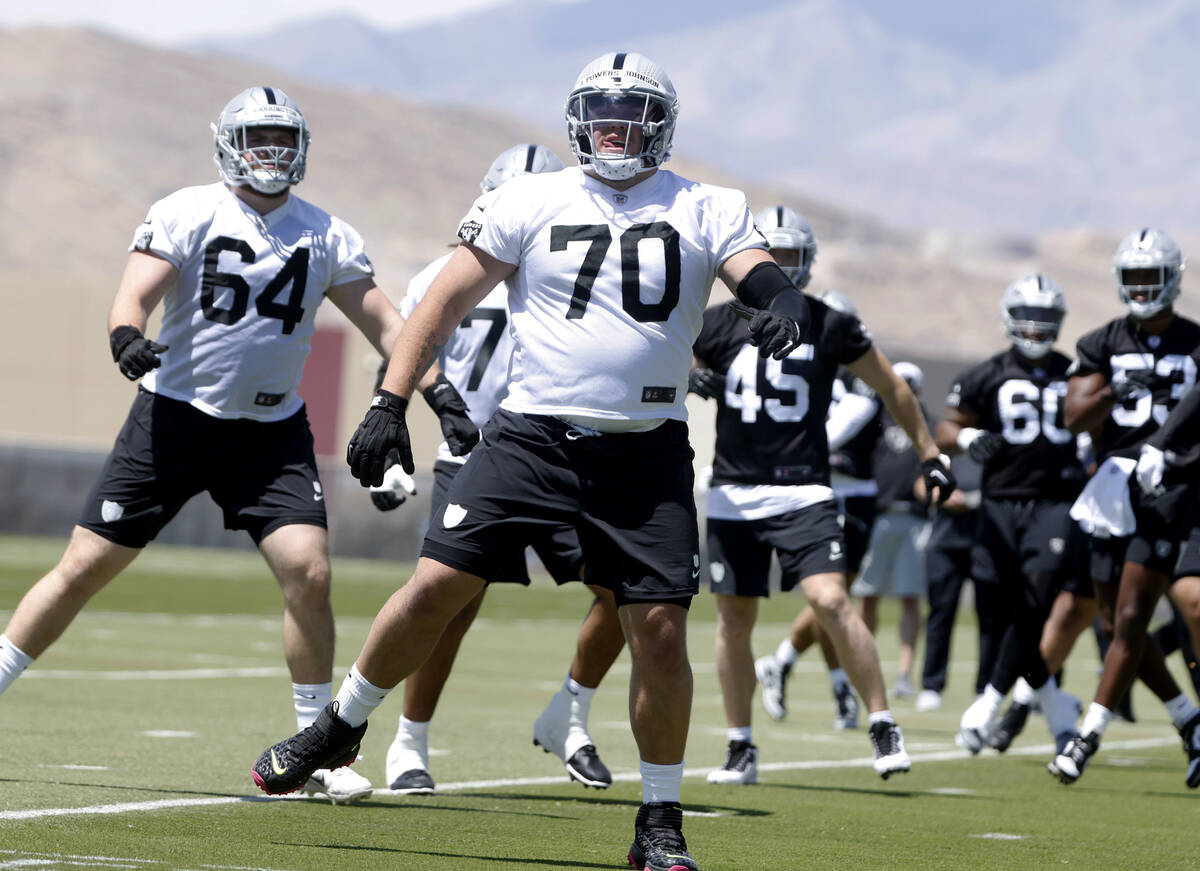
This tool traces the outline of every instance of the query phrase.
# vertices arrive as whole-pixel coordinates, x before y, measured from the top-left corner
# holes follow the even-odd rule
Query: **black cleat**
[[[336,715],[336,700],[323,708],[314,723],[295,735],[268,748],[258,759],[252,769],[252,776],[255,782],[264,792],[274,795],[294,792],[304,787],[317,769],[336,769],[350,764],[357,758],[367,723],[352,728]]]
[[[734,740],[728,743],[726,760],[723,766],[710,772],[707,777],[708,783],[749,785],[757,783],[758,763],[758,750],[756,746],[747,741]]]
[[[1200,712],[1188,720],[1179,730],[1184,744],[1184,750],[1188,759],[1188,765],[1186,777],[1186,786],[1194,789],[1200,786]]]
[[[605,789],[612,785],[612,776],[609,770],[601,760],[594,745],[588,744],[580,748],[564,763],[570,778],[579,782],[586,787],[590,786],[599,789]]]
[[[901,730],[894,722],[880,721],[869,726],[869,737],[875,754],[874,767],[877,773],[886,781],[892,774],[908,772],[911,767],[911,760],[905,748]]]
[[[1005,712],[987,740],[988,745],[1002,753],[1008,749],[1012,742],[1023,730],[1031,710],[1031,706],[1016,702],[1013,702]]]
[[[1093,755],[1097,752],[1101,737],[1094,732],[1087,735],[1075,734],[1069,741],[1062,752],[1058,754],[1048,766],[1049,772],[1065,784],[1071,784],[1078,780]]]
[[[635,837],[627,857],[628,864],[642,871],[698,871],[698,867],[688,852],[682,829],[682,811],[680,806],[672,801],[641,804],[635,820]]]
[[[435,793],[435,782],[427,770],[418,768],[414,768],[399,775],[390,785],[393,792],[406,795],[431,795]]]

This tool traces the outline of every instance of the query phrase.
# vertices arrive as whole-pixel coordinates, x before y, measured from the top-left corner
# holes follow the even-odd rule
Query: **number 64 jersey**
[[[740,250],[766,247],[741,192],[692,182],[663,169],[626,190],[617,190],[574,168],[565,171],[518,176],[479,200],[460,226],[459,237],[494,258],[519,268],[506,280],[514,343],[510,389],[501,407],[517,413],[576,416],[599,421],[686,420],[685,396],[693,342],[700,329],[702,313],[719,265]]]
[[[184,188],[155,203],[135,235],[130,250],[150,253],[167,261],[179,271],[178,281],[164,296],[162,328],[157,340],[168,346],[160,367],[145,376],[141,385],[148,391],[185,402],[214,417],[268,421],[289,418],[303,403],[297,392],[313,335],[315,313],[328,288],[373,275],[359,235],[347,224],[292,194],[282,205],[262,216],[221,183],[210,185]]]

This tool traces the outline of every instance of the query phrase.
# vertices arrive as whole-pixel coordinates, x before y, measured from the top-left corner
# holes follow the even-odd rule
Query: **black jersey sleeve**
[[[990,361],[965,369],[956,377],[946,398],[946,406],[981,417],[986,409],[988,399],[987,392],[987,375]]]
[[[701,330],[693,346],[693,355],[715,371],[722,373],[726,372],[738,352],[748,339],[745,323],[728,305],[722,303],[708,308],[703,313]]]
[[[1111,380],[1110,358],[1107,337],[1108,332],[1106,328],[1101,328],[1085,335],[1078,340],[1076,347],[1076,354],[1067,374],[1071,376],[1101,373]]]
[[[843,365],[859,359],[872,348],[872,336],[859,318],[826,307],[821,324],[818,344],[821,355]]]

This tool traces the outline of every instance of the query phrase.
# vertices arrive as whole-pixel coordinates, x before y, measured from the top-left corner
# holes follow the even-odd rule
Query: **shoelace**
[[[687,846],[681,830],[671,827],[663,826],[661,827],[647,827],[646,832],[647,840],[657,848],[669,854],[681,854],[687,852]]]
[[[871,732],[871,738],[878,754],[882,756],[888,756],[896,753],[898,749],[894,726],[885,723],[885,728],[879,729],[873,729]]]

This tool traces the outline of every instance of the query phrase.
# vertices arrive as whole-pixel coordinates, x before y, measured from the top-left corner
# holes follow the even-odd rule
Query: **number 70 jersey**
[[[142,379],[144,389],[190,404],[213,417],[267,421],[285,419],[295,413],[303,403],[297,392],[313,336],[315,313],[328,288],[373,275],[373,269],[364,252],[361,238],[349,225],[293,195],[269,214],[260,216],[222,183],[182,189],[155,203],[135,235],[130,250],[153,254],[167,261],[179,271],[178,281],[164,296],[162,328],[157,340],[168,346],[160,367]]]
[[[765,247],[741,192],[692,182],[663,169],[629,189],[618,191],[576,169],[520,176],[480,199],[460,225],[459,236],[495,259],[518,267],[506,281],[514,344],[509,392],[501,406],[519,413],[580,416],[600,420],[686,419],[685,397],[692,343],[700,330],[702,313],[719,265],[736,252]]]

